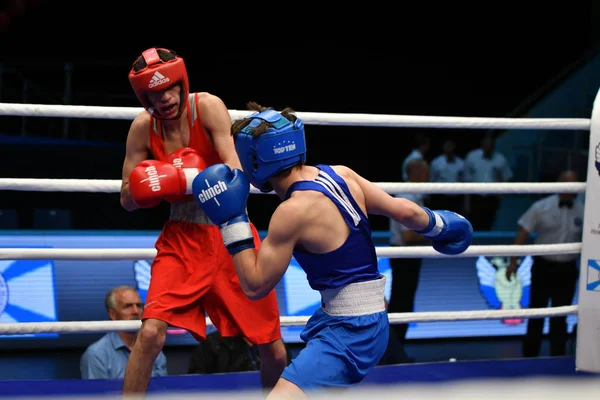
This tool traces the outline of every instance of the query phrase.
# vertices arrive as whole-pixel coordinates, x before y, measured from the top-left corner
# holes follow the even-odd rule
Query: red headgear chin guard
[[[142,57],[147,65],[136,72],[133,67],[129,73],[129,80],[136,95],[146,110],[154,117],[158,119],[163,119],[157,111],[153,107],[147,95],[148,92],[157,92],[162,91],[176,83],[181,83],[181,95],[179,111],[175,118],[179,118],[186,106],[188,100],[189,90],[189,83],[186,69],[183,58],[179,57],[171,50],[159,48],[151,48],[144,51],[137,61]],[[172,54],[176,57],[167,61],[162,60],[157,50],[161,50]]]

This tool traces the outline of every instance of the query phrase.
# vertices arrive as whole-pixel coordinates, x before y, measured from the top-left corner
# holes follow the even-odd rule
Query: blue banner
[[[76,321],[109,320],[104,305],[104,298],[108,290],[119,285],[129,285],[138,289],[143,301],[149,285],[151,260],[104,261],[49,260],[43,261],[0,261],[0,323],[20,322]],[[527,308],[529,300],[529,283],[532,261],[530,257],[522,259],[516,279],[508,282],[503,278],[507,259],[479,257],[464,258],[424,259],[416,299],[415,312],[434,311],[461,311],[518,308]],[[0,247],[21,248],[43,247],[62,248],[153,248],[158,232],[50,232],[0,235]],[[407,335],[408,339],[520,335],[525,333],[526,319],[506,320],[412,323]],[[305,273],[293,259],[290,267],[276,289],[281,316],[310,316],[320,304],[320,295],[308,286]],[[57,347],[88,343],[96,335],[82,334],[0,336],[0,348],[39,347]],[[186,331],[170,330],[166,345],[195,344],[195,340]],[[389,299],[392,279],[389,258],[379,258],[380,272],[387,276],[386,298]],[[291,343],[300,341],[299,334],[302,328],[283,328],[284,340]],[[576,323],[576,316],[568,316],[569,330]]]

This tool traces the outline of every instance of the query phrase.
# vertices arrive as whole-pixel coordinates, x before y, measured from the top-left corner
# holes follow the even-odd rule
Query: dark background
[[[186,60],[192,91],[207,91],[219,95],[230,109],[243,109],[251,99],[279,109],[288,105],[299,111],[496,117],[520,116],[562,73],[583,60],[597,44],[598,7],[588,0],[553,6],[548,3],[498,2],[483,6],[404,3],[361,3],[322,7],[306,4],[224,3],[219,6],[199,3],[196,12],[190,9],[192,2],[146,2],[133,4],[131,11],[126,1],[70,2],[35,0],[8,0],[1,3],[5,13],[0,13],[0,52],[3,69],[0,96],[2,102],[140,107],[126,79],[132,62],[145,49],[154,45],[172,48]],[[2,177],[47,178],[119,179],[129,121],[84,119],[1,117],[3,137],[0,152]],[[308,163],[346,164],[374,182],[399,182],[401,162],[410,150],[415,132],[425,129],[307,126]],[[117,194],[13,192],[2,192],[2,208],[17,210],[21,229],[35,228],[34,209],[53,208],[70,210],[70,227],[77,229],[159,229],[168,211],[166,204],[156,209],[128,213],[120,208]],[[429,160],[438,154],[442,139],[451,137],[458,141],[461,156],[478,145],[481,130],[429,130],[434,142]],[[250,196],[249,211],[260,230],[266,228],[271,211],[278,201],[274,196]],[[373,229],[387,229],[387,220],[373,218]],[[65,64],[72,70],[69,90],[65,91]]]
[[[243,109],[250,99],[278,109],[289,105],[299,111],[488,117],[522,116],[532,104],[597,48],[600,28],[600,7],[591,0],[564,2],[473,2],[458,6],[456,2],[367,2],[325,3],[204,2],[0,0],[0,102],[140,107],[126,79],[133,60],[147,47],[160,46],[175,49],[186,61],[192,91],[208,91],[222,97],[229,109]],[[129,121],[1,116],[0,121],[0,177],[45,178],[119,179]],[[410,151],[414,134],[425,129],[307,126],[308,163],[346,164],[374,182],[399,182],[402,160]],[[38,228],[35,210],[58,209],[69,213],[68,229],[159,229],[168,213],[167,206],[127,213],[120,207],[118,194],[1,191],[0,210],[16,210],[20,229]],[[520,358],[520,338],[492,338],[485,340],[410,341],[408,352],[422,362],[446,359]],[[50,378],[76,378],[82,347],[28,352],[17,349],[0,364],[3,379],[43,376]],[[461,156],[478,145],[481,130],[427,130],[434,138],[428,160],[438,154],[442,140],[448,136],[458,141]],[[266,228],[271,211],[279,201],[273,196],[250,196],[249,212],[260,230]],[[185,347],[166,348],[171,373],[184,373],[191,350]],[[387,219],[372,219],[373,229],[387,229]]]

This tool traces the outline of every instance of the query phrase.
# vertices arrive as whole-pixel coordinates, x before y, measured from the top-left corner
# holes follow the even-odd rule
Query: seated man
[[[83,354],[80,363],[80,370],[83,379],[108,379],[123,378],[130,353],[137,336],[137,332],[109,332],[97,341],[90,345]],[[142,304],[140,296],[134,288],[129,286],[119,286],[110,290],[105,299],[105,306],[111,320],[140,320],[142,313]],[[167,376],[166,356],[161,352],[153,365],[152,376]]]

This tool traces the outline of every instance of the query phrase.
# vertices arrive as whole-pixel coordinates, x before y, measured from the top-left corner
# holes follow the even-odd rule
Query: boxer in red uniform
[[[230,132],[232,122],[228,110],[220,98],[208,93],[189,93],[188,77],[183,59],[169,49],[149,48],[138,58],[129,74],[129,79],[133,89],[145,110],[133,120],[128,134],[122,174],[121,204],[128,211],[157,206],[163,199],[171,203],[170,218],[164,225],[156,244],[157,254],[151,269],[151,279],[142,320],[142,325],[129,359],[124,378],[123,393],[143,393],[147,391],[153,362],[164,345],[167,328],[171,326],[186,329],[200,342],[206,339],[205,312],[223,336],[242,335],[258,346],[262,363],[261,380],[264,388],[273,387],[287,363],[287,355],[281,337],[278,305],[274,291],[258,302],[248,299],[241,288],[232,259],[224,245],[219,228],[213,224],[193,199],[191,185],[197,174],[208,166],[225,162],[231,168],[241,168]],[[257,231],[252,227],[257,249],[260,241]]]

